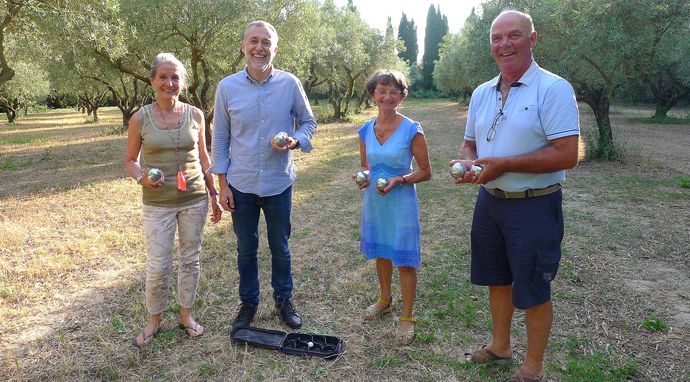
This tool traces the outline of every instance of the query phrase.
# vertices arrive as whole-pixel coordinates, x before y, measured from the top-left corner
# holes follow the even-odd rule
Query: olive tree
[[[42,100],[49,94],[50,86],[47,73],[41,66],[36,63],[20,61],[13,63],[14,71],[14,75],[12,79],[4,83],[0,88],[0,105],[4,110],[9,123],[14,123],[18,115],[18,111]]]

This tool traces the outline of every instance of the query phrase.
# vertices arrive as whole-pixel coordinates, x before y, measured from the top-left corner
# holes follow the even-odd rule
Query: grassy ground
[[[207,225],[202,262],[202,276],[195,314],[208,333],[193,341],[177,328],[174,292],[165,315],[164,330],[147,349],[136,350],[129,344],[148,318],[142,297],[145,261],[138,186],[124,175],[121,159],[125,148],[125,136],[107,134],[121,119],[116,110],[103,110],[100,123],[86,123],[83,115],[69,111],[33,114],[14,125],[0,124],[0,319],[5,333],[0,338],[0,380],[162,380],[357,380],[502,381],[516,367],[478,367],[461,364],[462,354],[488,341],[490,322],[485,289],[469,284],[469,227],[477,187],[453,185],[446,170],[447,161],[455,156],[464,128],[465,108],[450,101],[407,101],[402,113],[422,122],[429,142],[434,179],[418,186],[421,208],[423,265],[420,271],[416,313],[422,320],[415,343],[401,348],[394,343],[395,316],[369,323],[360,321],[358,312],[377,298],[374,266],[357,253],[361,196],[350,177],[358,165],[356,130],[363,116],[350,123],[319,125],[312,154],[297,156],[298,180],[295,185],[292,245],[296,303],[306,323],[302,331],[340,336],[346,343],[346,354],[333,361],[286,356],[278,352],[235,344],[228,338],[237,300],[237,274],[229,214],[217,225]],[[628,108],[613,109],[616,140],[624,144],[628,155],[623,163],[582,163],[570,172],[565,187],[566,234],[563,261],[554,285],[555,323],[546,358],[550,381],[690,381],[690,274],[690,208],[689,125],[653,125],[641,123],[642,112]],[[286,331],[271,306],[269,253],[263,237],[260,247],[262,300],[255,326]],[[518,361],[524,357],[526,340],[522,314],[513,323],[514,352]],[[582,130],[591,131],[594,117],[582,108]]]

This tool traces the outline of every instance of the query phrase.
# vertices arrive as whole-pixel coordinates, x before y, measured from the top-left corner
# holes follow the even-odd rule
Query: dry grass
[[[192,341],[176,328],[176,309],[172,293],[163,333],[147,348],[137,351],[129,344],[146,320],[142,289],[145,260],[138,187],[125,177],[121,162],[126,137],[103,134],[120,120],[117,110],[102,111],[100,124],[85,124],[83,115],[65,111],[31,115],[16,125],[0,124],[0,315],[5,334],[0,339],[0,380],[378,380],[503,380],[511,368],[472,367],[460,364],[463,352],[487,341],[490,322],[484,289],[469,285],[469,227],[476,188],[454,186],[445,169],[448,160],[454,157],[464,129],[465,108],[449,101],[409,101],[402,112],[423,123],[429,143],[435,179],[419,186],[424,261],[419,276],[417,314],[422,318],[416,343],[398,349],[391,334],[397,325],[393,318],[363,324],[357,313],[377,296],[374,267],[358,254],[358,233],[361,198],[350,177],[359,164],[356,140],[357,123],[320,125],[313,154],[297,156],[299,176],[295,186],[292,246],[294,257],[295,301],[306,322],[302,330],[339,336],[346,341],[346,354],[334,361],[285,356],[281,353],[232,343],[228,337],[237,299],[237,273],[234,259],[235,243],[228,214],[219,225],[207,225],[196,314],[208,334]],[[690,352],[690,232],[690,190],[678,187],[673,178],[690,174],[688,125],[646,125],[628,120],[640,112],[621,107],[612,115],[617,140],[625,143],[629,157],[624,163],[583,163],[570,173],[565,189],[566,234],[562,266],[554,286],[555,325],[547,356],[548,372],[551,381],[690,380],[687,356]],[[262,303],[254,325],[286,331],[270,306],[269,255],[263,238],[260,247]],[[520,360],[525,354],[525,334],[521,316],[514,323],[515,352]],[[668,330],[655,332],[642,327],[648,317],[658,317],[668,324]],[[593,117],[583,108],[583,130],[592,129]]]

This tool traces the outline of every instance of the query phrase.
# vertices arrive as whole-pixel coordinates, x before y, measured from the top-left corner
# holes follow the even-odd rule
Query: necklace
[[[173,137],[171,127],[167,126],[167,122],[164,115],[159,103],[156,100],[156,105],[158,109],[161,120],[163,124],[163,128],[167,131],[173,145],[175,149],[175,155],[177,166],[177,189],[182,192],[186,191],[186,180],[182,169],[180,160],[179,155],[180,135],[182,120],[181,116],[178,116],[177,137],[177,143]],[[177,105],[177,101],[175,101],[175,105],[173,107],[173,113],[178,114],[175,110]]]
[[[387,128],[389,126],[384,126],[384,123],[378,120],[378,118],[377,118],[374,125],[374,129],[375,135],[379,138],[384,138],[391,129]],[[397,116],[393,121],[394,122],[387,124],[391,126],[394,125],[397,120]]]

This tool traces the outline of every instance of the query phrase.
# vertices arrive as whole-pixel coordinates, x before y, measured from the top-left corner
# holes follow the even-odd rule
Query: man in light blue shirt
[[[247,61],[245,69],[222,80],[216,89],[213,125],[213,165],[210,172],[218,175],[221,207],[231,212],[234,231],[237,237],[237,261],[240,279],[239,292],[241,301],[232,329],[250,326],[259,302],[258,257],[258,223],[261,210],[265,215],[272,266],[272,284],[276,307],[284,323],[294,329],[301,327],[302,320],[291,302],[292,292],[291,254],[288,244],[291,228],[290,217],[291,213],[292,185],[296,177],[291,150],[298,149],[308,153],[312,148],[311,140],[316,128],[316,123],[308,101],[300,82],[294,75],[274,68],[272,64],[278,41],[278,34],[272,25],[263,21],[253,21],[245,30],[241,47]],[[288,136],[284,146],[277,145],[271,138],[279,132],[286,132]]]
[[[544,382],[543,358],[550,333],[553,317],[550,284],[557,272],[561,254],[561,243],[564,234],[561,185],[565,178],[565,169],[576,166],[578,155],[579,127],[577,104],[572,86],[565,80],[539,67],[533,60],[532,49],[536,46],[537,36],[530,15],[515,11],[503,11],[492,23],[490,36],[492,54],[500,70],[499,76],[479,86],[473,93],[469,107],[463,147],[460,152],[460,160],[467,168],[474,164],[484,168],[478,176],[469,170],[455,182],[481,184],[473,216],[471,235],[471,283],[489,287],[489,302],[492,318],[492,342],[466,355],[466,361],[477,363],[501,363],[512,359],[510,336],[512,318],[515,308],[525,310],[528,343],[526,356],[521,368],[507,381]]]

